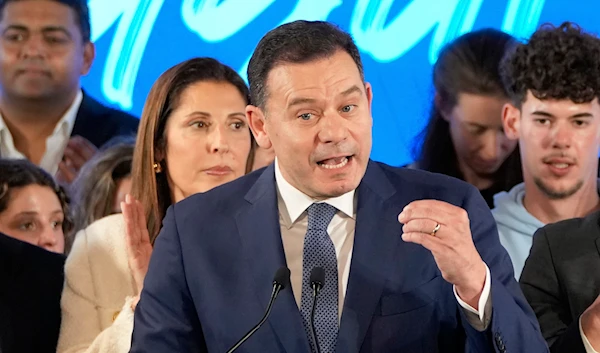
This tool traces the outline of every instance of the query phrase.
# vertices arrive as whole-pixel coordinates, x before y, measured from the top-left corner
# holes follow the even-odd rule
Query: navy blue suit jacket
[[[461,181],[446,176],[371,162],[358,189],[357,219],[349,279],[337,343],[337,353],[369,352],[505,352],[526,353],[549,352],[534,315],[514,278],[510,258],[499,242],[495,223],[486,204],[475,188]],[[224,352],[249,330],[263,315],[271,293],[273,276],[278,268],[286,263],[280,232],[274,169],[272,165],[261,171],[256,172],[203,194],[194,195],[171,207],[167,213],[153,253],[141,298],[136,310],[131,352]],[[409,202],[420,199],[440,199],[468,210],[475,245],[491,271],[492,318],[487,330],[480,333],[469,324],[453,293],[452,285],[443,279],[431,253],[420,245],[401,240],[402,228],[396,217]],[[308,341],[292,291],[288,288],[280,293],[267,323],[236,352],[274,352],[309,353]]]
[[[99,148],[112,138],[118,136],[135,136],[138,128],[139,119],[132,115],[122,111],[105,106],[83,91],[83,98],[75,119],[72,131],[71,136],[79,135],[85,138]]]

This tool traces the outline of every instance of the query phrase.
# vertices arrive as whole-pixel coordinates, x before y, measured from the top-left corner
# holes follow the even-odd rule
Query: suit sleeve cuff
[[[598,353],[592,346],[591,344],[585,335],[582,328],[581,323],[581,317],[579,320],[579,330],[583,343],[586,353]]]
[[[486,316],[486,310],[491,310],[486,307],[490,296],[491,278],[490,271],[486,263],[485,265],[486,271],[486,276],[485,280],[484,287],[480,296],[478,304],[478,310],[472,307],[461,299],[457,294],[455,286],[453,286],[453,290],[455,297],[460,305],[466,312],[472,314],[477,315],[481,323],[484,323],[488,320],[485,320]],[[468,317],[472,315],[467,315]]]

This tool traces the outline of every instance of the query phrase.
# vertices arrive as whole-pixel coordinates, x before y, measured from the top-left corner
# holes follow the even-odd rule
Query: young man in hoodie
[[[560,27],[544,26],[534,33],[526,44],[520,44],[506,57],[501,66],[501,76],[511,100],[503,109],[503,123],[506,134],[511,138],[518,139],[524,180],[508,192],[498,193],[494,199],[495,207],[492,212],[497,222],[501,243],[507,250],[512,260],[516,278],[519,279],[526,259],[529,254],[535,231],[547,224],[567,219],[585,216],[598,209],[600,200],[598,193],[598,155],[600,147],[600,105],[597,100],[600,95],[600,38],[582,32],[580,28],[570,23],[564,23]]]

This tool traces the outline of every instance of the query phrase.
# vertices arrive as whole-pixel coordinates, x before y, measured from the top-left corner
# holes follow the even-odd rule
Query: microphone
[[[232,347],[226,353],[232,353],[238,348],[256,332],[266,321],[271,311],[274,302],[278,295],[280,291],[284,289],[290,285],[290,270],[285,266],[279,268],[274,276],[272,293],[265,313],[261,320]]]
[[[315,267],[311,270],[310,279],[310,284],[313,291],[313,299],[311,312],[310,319],[311,333],[313,342],[315,346],[317,353],[320,353],[320,348],[319,343],[317,339],[316,329],[314,323],[314,318],[317,300],[317,296],[322,288],[324,284],[325,280],[325,270],[321,267]]]

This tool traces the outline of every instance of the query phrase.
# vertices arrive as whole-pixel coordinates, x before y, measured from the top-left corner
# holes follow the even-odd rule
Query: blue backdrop
[[[89,0],[92,23],[92,39],[97,45],[97,56],[91,71],[82,81],[86,90],[101,101],[139,116],[146,96],[154,80],[169,67],[194,56],[212,56],[233,67],[244,77],[248,61],[256,44],[266,32],[280,24],[298,19],[332,21],[351,33],[361,51],[367,80],[372,83],[374,91],[373,113],[374,121],[374,140],[372,158],[394,165],[401,165],[412,161],[412,149],[417,135],[426,123],[432,95],[431,82],[431,67],[441,46],[464,32],[485,27],[502,29],[520,39],[527,38],[539,24],[547,22],[558,24],[566,20],[574,21],[593,33],[600,27],[597,16],[600,11],[600,1],[583,0],[568,2],[560,0]]]

